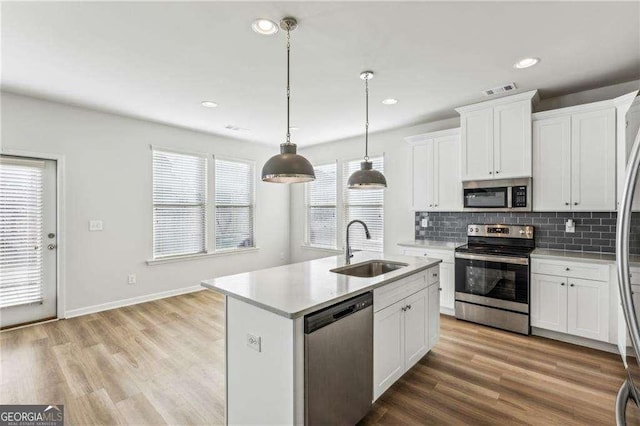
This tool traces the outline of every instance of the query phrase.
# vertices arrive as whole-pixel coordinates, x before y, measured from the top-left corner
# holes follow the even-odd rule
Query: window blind
[[[358,219],[364,221],[367,225],[371,235],[371,239],[367,241],[364,230],[358,229],[359,225],[352,226],[350,237],[350,244],[353,249],[357,249],[382,252],[384,247],[384,190],[360,190],[348,189],[346,185],[344,187],[344,208],[343,212],[344,218],[344,228],[351,220]],[[362,160],[345,161],[343,167],[344,177],[343,181],[347,182],[350,175],[354,172],[360,169],[360,164]],[[383,157],[369,159],[373,164],[373,168],[384,173],[384,161]]]
[[[254,184],[255,176],[253,163],[241,161],[227,160],[215,158],[215,219],[216,223],[215,234],[215,249],[219,250],[249,247],[254,247]]]
[[[337,164],[335,163],[316,166],[314,168],[316,179],[306,184],[306,193],[305,197],[307,208],[307,244],[315,246],[320,246],[332,248],[337,248],[337,242],[336,230],[337,217],[336,213],[337,207]]]
[[[154,258],[201,253],[206,252],[206,217],[207,195],[207,159],[203,156],[157,150],[153,150],[153,236],[154,240],[153,245]]]
[[[44,163],[39,161],[27,161],[4,159],[0,162],[0,308],[42,302],[43,298],[43,174]]]

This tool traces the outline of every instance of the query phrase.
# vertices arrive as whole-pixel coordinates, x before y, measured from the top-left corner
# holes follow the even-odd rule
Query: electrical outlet
[[[249,348],[253,349],[258,352],[261,352],[261,337],[248,333],[247,334],[247,338],[246,343]]]
[[[128,277],[128,284],[131,285],[136,284],[137,281],[136,274],[129,274]]]
[[[565,232],[568,233],[575,233],[576,231],[575,226],[575,221],[571,220],[573,219],[568,219],[565,224]]]
[[[430,225],[429,220],[428,218],[423,218],[421,221],[421,226],[424,228],[428,227]]]
[[[101,220],[90,220],[89,223],[89,231],[102,231],[103,229],[103,221]]]

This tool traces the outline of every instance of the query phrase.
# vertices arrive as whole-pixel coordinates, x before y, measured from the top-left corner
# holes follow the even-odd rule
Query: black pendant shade
[[[368,161],[363,161],[361,164],[361,169],[353,173],[348,180],[348,189],[382,189],[387,187],[386,179],[382,173],[372,168],[372,162]]]
[[[280,145],[280,154],[275,155],[268,160],[263,167],[262,172],[262,181],[274,183],[300,183],[309,182],[315,180],[315,175],[313,167],[309,161],[302,156],[297,154],[297,144],[291,143],[290,108],[290,32],[297,28],[298,25],[296,19],[292,17],[284,17],[280,23],[280,27],[287,32],[287,85],[286,89],[287,105],[287,123],[286,142]]]
[[[350,176],[348,180],[347,187],[350,189],[383,189],[387,187],[386,179],[383,174],[372,167],[372,163],[369,159],[368,154],[368,140],[369,118],[369,96],[368,81],[373,77],[374,73],[371,71],[365,71],[360,74],[360,78],[365,81],[366,116],[365,125],[365,155],[364,160],[361,164],[361,168]]]
[[[302,183],[315,180],[315,175],[313,167],[309,161],[304,157],[296,153],[297,148],[295,143],[284,143],[280,145],[281,153],[273,156],[266,162],[262,170],[262,180],[266,182],[279,183]]]

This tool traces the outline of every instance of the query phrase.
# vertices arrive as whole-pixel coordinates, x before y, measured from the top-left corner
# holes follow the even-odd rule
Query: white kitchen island
[[[345,265],[344,256],[335,256],[203,281],[201,285],[225,295],[226,343],[226,423],[234,425],[245,424],[304,424],[304,316],[363,293],[373,291],[374,325],[373,329],[374,387],[371,394],[374,400],[407,370],[428,352],[439,338],[439,259],[423,258],[357,251],[351,261],[351,265],[378,259],[408,264],[402,268],[370,278],[343,275],[330,271]],[[409,315],[404,315],[409,301],[417,306]]]

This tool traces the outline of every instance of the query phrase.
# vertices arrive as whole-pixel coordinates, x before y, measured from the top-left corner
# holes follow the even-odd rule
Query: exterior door
[[[0,328],[54,318],[57,316],[57,275],[56,266],[57,260],[56,197],[56,161],[41,160],[4,156],[0,156]]]

